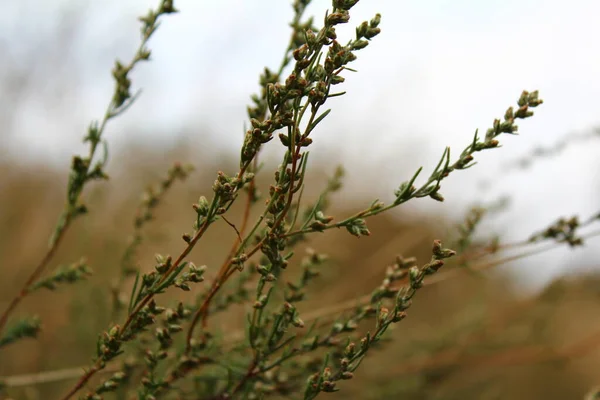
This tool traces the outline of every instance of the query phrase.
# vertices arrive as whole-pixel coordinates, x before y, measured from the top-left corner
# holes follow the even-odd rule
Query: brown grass
[[[600,379],[594,371],[600,370],[598,313],[600,306],[599,277],[589,277],[556,281],[538,296],[524,299],[514,293],[509,277],[484,273],[478,277],[465,274],[425,289],[419,294],[407,320],[395,326],[391,342],[367,359],[352,382],[342,382],[342,396],[364,399],[400,398],[408,399],[578,399]],[[96,272],[87,282],[53,292],[40,291],[27,298],[18,309],[17,315],[36,313],[43,319],[43,331],[38,340],[25,340],[1,351],[0,376],[13,376],[86,365],[91,357],[97,333],[106,328],[110,322],[110,285],[115,276],[131,225],[138,195],[147,183],[156,181],[176,158],[176,152],[168,154],[157,164],[157,153],[136,149],[136,156],[114,164],[114,179],[86,192],[92,204],[91,214],[76,222],[50,266],[74,261],[85,255]],[[4,308],[44,252],[48,238],[63,203],[64,171],[32,165],[4,163],[0,169],[0,308]],[[317,311],[366,294],[380,282],[385,267],[396,254],[414,255],[424,262],[429,257],[431,241],[439,235],[439,222],[434,227],[427,215],[409,218],[375,218],[369,226],[374,236],[358,240],[343,231],[328,232],[311,246],[326,251],[334,262],[312,288],[320,294],[318,302],[308,301],[300,311],[305,315],[319,315]],[[155,252],[174,254],[181,250],[181,233],[191,227],[192,205],[199,195],[209,193],[217,165],[195,165],[198,169],[186,183],[175,186],[147,231],[147,239],[140,250],[140,265],[150,268]],[[235,237],[235,232],[225,223],[215,226],[191,254],[191,261],[209,266],[208,275],[214,274]],[[12,390],[18,398],[52,398],[62,392],[69,379]],[[226,332],[239,332],[245,309],[235,309],[211,322]],[[337,197],[338,204],[332,215],[347,215],[367,200],[345,194]],[[316,176],[305,196],[314,196],[324,179]],[[233,210],[230,220],[238,220],[243,210]],[[181,152],[179,158],[185,160],[187,153]],[[334,169],[324,165],[320,170]]]

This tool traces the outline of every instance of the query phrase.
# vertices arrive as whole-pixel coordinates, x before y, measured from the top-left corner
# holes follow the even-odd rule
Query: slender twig
[[[191,325],[188,331],[187,343],[187,353],[190,349],[190,342],[197,323],[201,321],[204,328],[206,327],[210,303],[218,291],[233,274],[231,268],[233,264],[233,257],[230,257],[221,268],[211,287],[210,291],[202,304],[193,317]],[[289,211],[293,200],[293,196],[299,186],[293,186],[296,180],[297,168],[297,162],[300,157],[301,144],[296,144],[296,136],[298,135],[300,116],[297,119],[293,129],[294,133],[290,137],[291,141],[290,148],[294,150],[291,153],[292,164],[290,178],[290,185],[287,200],[283,210],[270,228],[271,232],[275,231],[283,221]],[[243,251],[244,246],[254,233],[256,229],[262,221],[269,207],[266,207],[265,212],[259,219],[253,230],[249,233],[244,241],[240,245],[236,254]],[[308,135],[309,129],[317,114],[319,107],[313,107],[311,113],[305,134]],[[248,259],[259,250],[264,240],[263,238],[251,251],[246,254]],[[308,100],[301,112],[301,115],[308,107]],[[273,195],[270,202],[274,200]]]
[[[147,29],[143,31],[142,40],[132,59],[127,66],[123,66],[118,63],[113,73],[117,82],[113,95],[107,106],[106,110],[102,119],[96,127],[92,124],[85,140],[90,142],[88,156],[85,160],[75,157],[72,173],[76,174],[81,172],[76,169],[75,165],[83,165],[85,170],[82,175],[77,178],[81,180],[77,184],[70,181],[67,191],[67,203],[53,234],[50,240],[50,247],[41,261],[29,277],[17,295],[11,302],[0,318],[0,332],[3,330],[10,315],[29,291],[32,284],[41,276],[63,240],[65,233],[70,226],[73,218],[82,213],[78,203],[85,183],[92,179],[90,172],[98,165],[93,165],[92,162],[108,121],[129,108],[138,97],[139,91],[132,96],[129,93],[129,82],[126,74],[132,70],[138,62],[149,59],[150,54],[146,47],[148,41],[156,28],[156,18],[152,24],[148,23]],[[161,7],[160,13],[169,13],[177,11],[171,8]],[[122,81],[126,81],[125,86]]]
[[[36,268],[34,270],[25,283],[17,295],[11,301],[9,305],[0,318],[0,333],[4,328],[10,315],[29,292],[30,288],[39,278],[44,271],[46,267],[53,257],[64,237],[64,234],[69,226],[72,218],[67,217],[62,229],[59,230],[52,245]]]

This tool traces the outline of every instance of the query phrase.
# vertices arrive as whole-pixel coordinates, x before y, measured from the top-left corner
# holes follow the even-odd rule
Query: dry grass
[[[600,360],[595,337],[579,342],[600,329],[596,316],[599,308],[598,277],[588,277],[557,281],[535,298],[523,299],[514,294],[509,278],[485,274],[461,279],[452,279],[424,290],[407,320],[394,329],[391,343],[370,355],[355,380],[345,383],[342,394],[364,399],[396,398],[415,399],[486,399],[579,398],[599,380],[594,371],[600,370]],[[72,288],[51,293],[41,291],[27,298],[19,310],[19,314],[36,313],[43,317],[43,331],[38,340],[26,340],[3,349],[0,376],[11,376],[85,365],[93,351],[96,335],[110,323],[110,286],[129,233],[138,193],[168,167],[148,163],[156,155],[137,149],[138,159],[116,166],[121,172],[109,183],[88,191],[93,206],[91,214],[76,223],[56,257],[56,263],[71,262],[85,254],[96,273],[91,279]],[[61,171],[31,166],[1,166],[0,184],[0,306],[4,307],[45,249],[47,239],[62,204],[63,179]],[[318,243],[317,250],[328,249],[333,263],[313,289],[319,294],[319,302],[308,302],[301,310],[305,315],[365,294],[380,281],[385,266],[398,253],[427,258],[434,233],[424,222],[426,215],[417,220],[376,217],[371,223],[372,237],[357,239],[341,231],[328,232]],[[174,188],[147,231],[147,239],[141,250],[141,265],[150,266],[153,252],[175,253],[180,247],[179,233],[188,228],[192,204],[200,193],[208,191],[216,165],[201,166],[189,181]],[[193,252],[192,259],[210,267],[219,264],[228,249],[219,249],[224,237],[235,238],[233,230],[225,224],[218,224]],[[70,381],[62,381],[15,389],[13,394],[20,398],[51,398],[63,391]],[[238,308],[213,321],[225,334],[236,335],[246,310]],[[339,196],[345,202],[333,214],[345,215],[364,199]],[[233,221],[239,216],[240,209],[231,213]],[[330,287],[333,278],[339,283]]]

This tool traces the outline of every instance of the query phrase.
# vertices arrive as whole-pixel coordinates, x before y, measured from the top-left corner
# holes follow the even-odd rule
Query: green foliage
[[[30,292],[40,288],[45,288],[51,290],[55,290],[57,285],[63,283],[75,283],[80,281],[91,275],[92,271],[87,264],[85,260],[81,260],[68,266],[58,267],[53,274],[48,277],[41,279],[30,286]]]
[[[39,318],[34,316],[34,317],[21,318],[7,326],[0,339],[0,347],[2,347],[24,338],[35,338],[41,330],[41,322]]]
[[[398,187],[390,205],[376,199],[360,212],[342,219],[327,214],[332,194],[341,188],[343,169],[336,170],[314,205],[301,202],[309,164],[309,147],[315,144],[319,124],[331,113],[330,100],[345,93],[337,90],[353,70],[349,67],[380,32],[381,15],[357,25],[354,37],[343,42],[335,28],[350,21],[351,9],[359,0],[332,0],[332,10],[325,14],[321,28],[316,28],[314,19],[302,16],[310,0],[295,0],[291,38],[278,71],[265,68],[259,79],[260,88],[248,109],[249,126],[241,146],[238,172],[231,174],[218,171],[210,196],[202,195],[192,207],[191,230],[182,235],[184,249],[177,256],[157,255],[153,271],[139,266],[136,260],[146,225],[174,182],[185,179],[192,169],[176,164],[156,188],[147,189],[134,219],[133,234],[121,258],[120,273],[112,289],[114,323],[98,335],[95,356],[63,398],[103,399],[113,393],[122,398],[135,392],[138,399],[176,398],[247,399],[295,395],[311,400],[321,394],[343,389],[343,381],[354,379],[361,364],[374,347],[383,345],[384,335],[392,325],[404,320],[417,292],[457,253],[434,240],[430,261],[420,265],[415,258],[397,257],[387,270],[381,284],[365,299],[337,312],[334,322],[319,323],[302,318],[301,310],[329,257],[311,249],[300,262],[296,262],[297,245],[334,228],[343,228],[356,238],[372,235],[366,220],[417,198],[445,199],[440,192],[442,182],[456,171],[473,167],[475,153],[498,148],[500,135],[517,133],[516,121],[533,116],[533,109],[543,103],[536,92],[523,91],[516,103],[481,136],[477,133],[453,162],[449,147],[444,150],[438,163],[424,182],[418,183],[422,167]],[[39,288],[55,289],[58,284],[79,282],[92,272],[83,261],[56,270],[40,279],[73,219],[88,210],[80,198],[84,188],[91,180],[106,179],[107,147],[103,135],[107,122],[131,106],[137,95],[131,93],[130,73],[138,62],[150,59],[150,50],[145,46],[158,27],[158,18],[176,12],[172,1],[162,0],[157,8],[142,18],[142,42],[128,65],[117,61],[113,70],[115,89],[103,120],[92,123],[84,140],[91,146],[87,157],[74,156],[68,184],[66,205],[50,241],[50,249],[0,321],[0,347],[39,333],[39,319],[25,319],[7,325],[8,318],[23,297]],[[220,268],[197,266],[187,258],[211,227],[222,220],[236,232],[236,240]],[[236,305],[247,311],[244,340],[229,344],[210,323],[214,315],[229,313]],[[279,146],[283,156],[265,196],[258,191],[256,177],[262,171],[257,158],[265,145]],[[552,239],[575,246],[584,242],[575,232],[584,225],[575,218],[561,221],[531,238],[529,243]],[[460,230],[456,248],[461,254],[473,248],[472,236],[486,210],[475,207]],[[172,306],[162,305],[162,294],[176,290],[198,294],[195,302],[178,301]],[[228,214],[233,205],[242,201],[246,211],[240,225],[230,222]],[[261,199],[266,204],[252,224],[249,210],[259,207]],[[95,163],[97,147],[102,144],[104,155]],[[291,280],[290,270],[301,271],[297,280]],[[109,369],[111,377],[96,382]],[[199,285],[209,276],[209,285]],[[127,294],[126,283],[134,284]]]

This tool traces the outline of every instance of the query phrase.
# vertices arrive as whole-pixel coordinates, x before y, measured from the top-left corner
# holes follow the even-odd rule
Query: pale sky
[[[476,182],[501,175],[506,163],[540,146],[550,146],[571,132],[583,132],[600,125],[600,23],[600,2],[596,0],[422,0],[418,1],[362,0],[353,10],[351,22],[338,34],[345,42],[358,24],[378,12],[382,14],[381,32],[353,65],[360,73],[347,75],[346,96],[331,100],[332,111],[315,138],[315,158],[332,158],[345,163],[360,160],[349,172],[368,171],[359,175],[349,190],[376,189],[382,200],[390,200],[392,190],[422,164],[429,171],[447,144],[457,154],[469,143],[476,128],[484,132],[517,99],[522,89],[538,89],[545,102],[532,119],[519,123],[521,136],[500,138],[505,148],[477,155],[481,165],[448,179],[441,191],[448,201],[443,204],[425,200],[418,202],[417,209],[460,216],[475,197],[491,200],[500,195],[512,195],[513,211],[494,220],[494,227],[510,237],[523,238],[562,215],[580,214],[586,216],[600,208],[600,139],[573,146],[554,159],[540,161],[527,171],[511,172],[489,191],[483,192]],[[267,65],[276,69],[289,36],[287,22],[292,14],[288,0],[175,0],[181,13],[166,17],[150,44],[154,60],[133,72],[133,87],[144,89],[141,98],[128,113],[107,128],[106,137],[114,148],[131,139],[131,126],[151,142],[166,143],[188,126],[211,132],[210,144],[238,152],[250,93],[257,91],[257,75]],[[10,96],[3,96],[4,112],[13,113],[11,147],[26,156],[65,164],[69,155],[82,149],[80,139],[90,119],[100,118],[112,91],[110,72],[115,56],[128,61],[138,43],[138,16],[155,6],[158,0],[19,0],[0,0],[0,55],[15,71],[25,71],[33,93],[14,108]],[[537,273],[525,272],[526,281],[537,287],[560,272],[571,259],[574,266],[599,267],[592,260],[594,242],[579,252],[559,250],[533,260]],[[315,0],[309,11],[319,22],[330,2]],[[75,33],[69,47],[59,37]],[[199,133],[192,141],[208,140]]]

